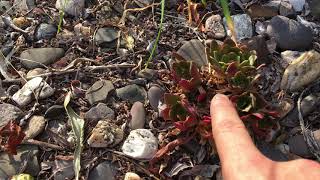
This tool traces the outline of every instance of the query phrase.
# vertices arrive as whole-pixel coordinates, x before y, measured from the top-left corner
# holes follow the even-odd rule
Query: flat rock
[[[38,99],[43,99],[49,97],[54,94],[54,89],[47,84],[41,77],[37,77],[30,80],[18,91],[12,96],[12,100],[13,100],[20,106],[25,106],[30,103],[33,100],[34,96],[33,92],[34,93],[40,98]]]
[[[85,5],[85,0],[67,0],[69,1],[61,0],[57,0],[55,5],[57,9],[62,11],[68,14],[73,16],[78,17],[83,14],[84,9]]]
[[[106,28],[101,28],[97,30],[95,37],[95,41],[98,46],[107,47],[111,48],[115,47],[116,43],[116,41],[119,37],[119,30],[115,28],[111,27],[104,27]]]
[[[55,163],[53,168],[53,172],[57,172],[54,175],[54,180],[61,180],[72,179],[74,176],[74,171],[73,160],[56,160],[54,161]]]
[[[185,60],[194,62],[200,67],[204,65],[208,64],[206,57],[205,48],[203,44],[200,40],[197,39],[193,39],[183,44],[177,52],[180,56],[182,56]]]
[[[50,107],[45,111],[45,118],[49,119],[53,119],[58,118],[63,115],[64,115],[65,111],[65,108],[61,105],[54,105]]]
[[[139,101],[143,103],[146,101],[147,93],[145,89],[144,88],[134,84],[132,85],[128,85],[124,87],[120,88],[116,90],[117,95],[120,99],[128,101],[131,103],[133,103],[137,101]]]
[[[164,90],[157,86],[152,86],[148,91],[148,99],[151,106],[154,110],[158,111],[158,106],[163,97],[164,93]]]
[[[143,128],[146,120],[145,119],[145,111],[143,103],[142,103],[138,101],[132,105],[130,112],[131,117],[131,121],[129,123],[129,128],[134,130],[135,129],[139,129]]]
[[[319,72],[320,64],[320,53],[317,52],[313,50],[304,53],[298,58],[293,61],[286,69],[283,75],[281,83],[281,89],[286,91],[293,92],[301,89],[305,86],[311,83],[320,77],[320,70]]]
[[[123,139],[124,134],[121,128],[111,122],[110,122],[107,120],[100,120],[92,131],[90,136],[86,143],[88,143],[90,147],[100,148],[105,147],[113,147],[121,142]]]
[[[105,104],[103,103],[98,103],[97,106],[93,107],[87,112],[85,113],[84,118],[85,119],[91,121],[98,121],[104,119],[115,119],[115,112]]]
[[[8,124],[9,121],[13,120],[17,120],[21,118],[24,114],[19,108],[10,104],[3,103],[1,104],[0,105],[0,128]]]
[[[42,67],[41,64],[48,65],[58,60],[62,57],[63,57],[65,52],[64,51],[62,48],[32,48],[34,49],[29,49],[22,52],[20,56],[21,59],[25,59],[27,60],[22,60],[21,62],[26,68],[31,69],[38,67]]]
[[[90,171],[89,175],[88,180],[115,180],[116,169],[113,166],[110,162],[106,161],[103,162],[99,164]]]
[[[47,121],[43,116],[32,116],[28,121],[24,129],[23,130],[25,134],[26,135],[24,139],[26,140],[28,139],[32,139],[34,138],[42,132],[43,132],[44,129]]]
[[[297,135],[290,138],[289,137],[288,144],[290,149],[290,153],[291,152],[295,154],[305,158],[309,158],[312,157],[312,154],[309,149],[307,144],[304,139],[303,135]]]
[[[35,37],[37,40],[46,39],[50,39],[56,36],[57,31],[57,27],[54,25],[45,23],[41,23],[37,28],[35,32]]]
[[[306,2],[305,0],[288,0],[295,10],[299,12],[302,11]]]
[[[150,159],[154,156],[158,149],[158,143],[157,139],[150,130],[144,129],[135,129],[137,130],[132,130],[122,146],[122,149],[123,153],[135,159]]]
[[[226,32],[222,22],[222,19],[220,15],[212,15],[206,20],[205,24],[205,28],[207,32],[207,33],[212,34],[213,38],[220,39],[224,38],[226,36]]]
[[[29,174],[33,176],[37,176],[40,171],[40,168],[37,156],[38,156],[39,151],[37,146],[33,145],[20,145],[17,149],[17,155],[12,156],[5,152],[1,152],[0,155],[0,179],[9,179],[9,177],[17,174],[20,173],[21,169],[26,168],[23,172]]]
[[[156,79],[158,75],[156,70],[150,69],[146,68],[148,69],[144,69],[142,70],[138,73],[138,77],[144,78],[150,80]]]
[[[271,20],[268,26],[267,27],[267,34],[271,37],[275,38],[277,45],[280,49],[287,50],[304,50],[310,48],[312,44],[313,37],[312,30],[301,23],[283,16],[276,16],[271,19]]]
[[[114,87],[111,81],[105,80],[101,80],[96,82],[87,90],[85,98],[86,96],[86,98],[89,102],[92,105],[97,103],[106,101],[106,100],[108,96],[114,89]]]
[[[283,61],[281,62],[280,62],[283,68],[287,68],[289,64],[291,64],[293,61],[301,56],[302,52],[298,51],[295,51],[287,50],[282,52],[281,53],[281,57]]]
[[[236,32],[237,40],[238,41],[249,38],[251,38],[253,35],[252,21],[250,16],[246,14],[237,14],[239,15],[235,15],[231,16],[234,23],[234,27]],[[226,25],[226,20],[224,17],[223,21],[226,29],[228,30],[227,23]]]

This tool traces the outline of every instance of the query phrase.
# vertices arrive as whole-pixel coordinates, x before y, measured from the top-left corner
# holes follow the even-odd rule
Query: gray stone
[[[257,145],[258,148],[261,152],[263,154],[270,159],[274,161],[287,161],[289,160],[287,156],[279,150],[275,148],[271,145],[264,142],[259,142]]]
[[[65,108],[61,105],[54,105],[52,106],[45,111],[45,118],[52,119],[58,118],[60,116],[64,115],[65,111]]]
[[[205,51],[205,48],[202,42],[197,39],[193,39],[183,44],[181,48],[176,52],[186,60],[195,62],[197,65],[201,67],[202,66],[208,64]]]
[[[310,6],[311,8],[311,12],[313,16],[315,16],[320,17],[320,1],[316,0],[314,0],[311,2],[311,6]]]
[[[153,0],[136,0],[135,2],[138,6],[142,8],[151,4],[152,2],[153,4]]]
[[[244,39],[251,38],[253,35],[252,21],[249,15],[245,14],[237,14],[239,15],[235,15],[231,16],[234,23],[234,26],[236,34],[237,41],[243,40]],[[226,19],[224,17],[223,21],[226,29],[228,30],[228,27],[226,23]],[[229,32],[228,33],[229,35]]]
[[[32,48],[34,49],[29,49],[22,52],[19,58],[26,59],[21,61],[24,66],[29,69],[32,69],[38,67],[42,67],[41,64],[48,65],[58,60],[62,57],[64,56],[65,51],[61,48]]]
[[[294,16],[296,13],[293,7],[289,2],[285,1],[281,1],[279,11],[281,16]]]
[[[95,37],[95,41],[98,46],[107,47],[112,48],[116,46],[116,41],[119,37],[119,30],[116,29],[112,27],[107,27],[103,28],[99,28],[96,33]]]
[[[87,112],[85,113],[84,118],[85,119],[91,121],[97,121],[105,119],[114,119],[115,117],[115,112],[105,104],[103,103],[98,103],[97,106],[93,107]]]
[[[212,34],[214,38],[219,39],[221,39],[225,37],[226,36],[226,32],[222,22],[222,19],[220,15],[212,15],[206,20],[205,24],[205,28],[207,32],[207,33]]]
[[[288,0],[295,10],[299,12],[302,11],[306,2],[305,0]]]
[[[74,171],[73,160],[55,160],[55,166],[53,168],[53,172],[57,172],[54,175],[54,180],[61,180],[72,179],[74,176]]]
[[[6,125],[9,121],[13,120],[17,120],[23,116],[24,114],[19,108],[10,104],[2,103],[4,104],[0,104],[0,128]]]
[[[28,121],[26,125],[23,129],[23,130],[25,134],[26,135],[24,139],[26,140],[28,139],[32,139],[34,138],[41,133],[42,133],[45,127],[47,120],[42,116],[32,116]]]
[[[253,18],[259,18],[263,17],[264,18],[269,18],[278,15],[279,9],[280,1],[272,1],[270,2],[265,4],[261,4],[257,3],[250,5],[250,7],[248,9],[248,14]]]
[[[159,103],[162,99],[164,94],[164,89],[163,91],[160,87],[156,86],[152,86],[148,91],[148,96],[149,102],[151,106],[154,110],[158,111],[158,107]]]
[[[56,3],[56,8],[59,10],[61,10],[66,13],[73,16],[78,17],[83,14],[84,9],[85,5],[85,0],[57,0]]]
[[[87,90],[85,98],[86,96],[86,98],[89,102],[92,105],[97,103],[106,101],[108,96],[114,89],[114,87],[111,81],[105,80],[101,80],[96,82]]]
[[[99,164],[90,171],[89,175],[88,180],[115,180],[116,169],[110,162],[106,161],[103,162]]]
[[[30,80],[18,91],[12,96],[12,100],[16,102],[18,105],[23,107],[24,106],[28,105],[34,98],[34,92],[39,99],[43,99],[51,96],[52,95],[53,95],[55,90],[51,87],[40,77],[37,77]]]
[[[295,154],[305,158],[309,158],[312,157],[312,154],[309,149],[307,144],[304,139],[303,135],[297,135],[290,138],[289,137],[288,144],[290,149],[290,153],[291,152]]]
[[[312,44],[313,36],[312,31],[311,29],[296,21],[283,16],[277,16],[272,18],[267,28],[267,34],[271,37],[275,38],[278,47],[284,50],[302,50],[310,48]]]
[[[134,84],[132,85],[128,85],[124,87],[120,88],[116,90],[117,95],[120,99],[128,101],[131,103],[133,103],[137,101],[139,101],[143,103],[146,101],[147,93],[145,89],[144,88]]]
[[[56,36],[57,31],[57,27],[55,25],[43,23],[41,24],[37,27],[37,28],[35,32],[35,37],[37,40],[46,39],[50,39]]]
[[[158,75],[156,70],[150,69],[146,68],[148,69],[144,69],[142,70],[138,73],[138,77],[145,78],[149,80],[152,80],[157,78],[157,74]]]
[[[131,116],[131,120],[128,125],[130,129],[140,129],[144,127],[145,121],[145,112],[144,105],[140,102],[135,102],[132,106],[130,112]]]
[[[154,156],[158,149],[158,141],[157,139],[150,130],[146,129],[135,129],[137,130],[132,130],[122,146],[122,152],[127,155],[135,159],[150,159]]]
[[[37,176],[40,171],[40,168],[37,156],[38,156],[39,150],[38,152],[38,147],[33,145],[20,145],[17,149],[17,155],[9,155],[9,154],[5,152],[1,152],[0,155],[0,179],[9,179],[9,177],[17,174],[20,173],[21,169],[26,168],[24,172],[33,176]]]

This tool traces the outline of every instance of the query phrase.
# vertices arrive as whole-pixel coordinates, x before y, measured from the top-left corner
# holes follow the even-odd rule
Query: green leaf
[[[232,81],[233,85],[238,86],[244,88],[248,88],[249,84],[250,86],[250,81],[249,79],[243,72],[239,71],[239,73],[238,71],[233,79],[232,77]]]
[[[72,108],[70,107],[69,103],[71,99],[71,92],[68,92],[68,93],[65,98],[64,103],[64,105],[65,109],[70,121],[71,121],[72,130],[75,136],[76,140],[76,145],[74,153],[74,158],[73,163],[74,165],[75,179],[78,180],[79,178],[81,167],[81,163],[80,165],[81,159],[81,155],[83,147],[84,121],[84,120],[80,118],[80,116],[76,114]]]
[[[170,106],[172,106],[176,104],[181,100],[180,96],[167,93],[165,94],[164,95],[164,103]]]
[[[253,66],[254,66],[256,61],[257,57],[256,55],[251,55],[249,58],[250,65]]]

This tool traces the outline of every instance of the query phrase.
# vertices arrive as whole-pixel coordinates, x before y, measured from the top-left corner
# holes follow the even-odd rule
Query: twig
[[[11,20],[11,18],[6,16],[1,16],[2,19],[5,24],[10,27],[16,31],[20,32],[26,35],[30,32],[28,31],[26,31],[18,27],[14,24],[13,23]]]
[[[38,145],[38,146],[50,148],[56,150],[60,150],[60,151],[64,150],[64,148],[57,145],[45,142],[32,139],[29,139],[25,141],[21,144],[25,144]]]

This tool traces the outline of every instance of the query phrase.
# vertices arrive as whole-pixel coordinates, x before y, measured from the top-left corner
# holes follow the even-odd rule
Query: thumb
[[[228,168],[235,165],[237,161],[242,166],[246,167],[252,163],[252,159],[259,158],[265,158],[257,149],[252,141],[250,136],[246,129],[246,128],[241,119],[240,119],[234,106],[227,96],[221,94],[217,94],[212,100],[210,109],[212,121],[212,131],[214,139],[221,162],[223,168],[224,164],[228,164]],[[238,154],[241,153],[241,155]]]

